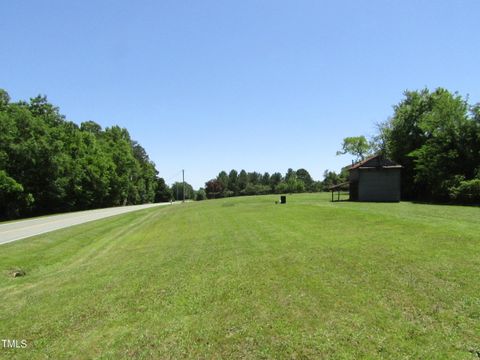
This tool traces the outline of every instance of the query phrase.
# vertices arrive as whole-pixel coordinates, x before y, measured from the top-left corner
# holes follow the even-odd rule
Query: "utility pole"
[[[182,188],[183,198],[182,202],[184,203],[185,201],[185,186],[184,173],[184,169],[182,169],[182,180],[183,184]]]

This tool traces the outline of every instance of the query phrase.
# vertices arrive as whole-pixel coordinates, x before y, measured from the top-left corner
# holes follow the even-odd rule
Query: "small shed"
[[[350,200],[357,201],[388,202],[396,202],[400,201],[401,187],[401,165],[397,164],[381,155],[375,155],[348,167],[349,175],[349,194]]]
[[[343,183],[332,185],[329,189],[331,192],[331,200],[332,202],[336,201],[340,201],[341,197],[340,195],[346,192],[348,193],[349,191],[349,182],[343,182]],[[334,197],[335,191],[337,194],[337,198],[335,201],[335,195]]]

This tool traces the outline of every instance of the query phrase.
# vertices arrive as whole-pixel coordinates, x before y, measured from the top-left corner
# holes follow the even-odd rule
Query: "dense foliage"
[[[467,101],[457,94],[453,94],[444,89],[440,88],[432,92],[426,89],[419,91],[407,91],[403,100],[394,107],[394,116],[380,127],[383,141],[383,148],[387,155],[404,166],[403,173],[403,193],[406,198],[442,201],[451,199],[461,201],[480,202],[480,192],[476,185],[480,179],[480,119],[478,106],[470,106]]]
[[[176,182],[172,184],[171,189],[171,193],[173,200],[191,200],[195,199],[195,192],[192,186],[186,182],[185,183],[181,182]],[[185,190],[185,195],[184,192],[184,188]]]
[[[295,171],[289,168],[284,177],[281,173],[277,172],[270,175],[268,172],[263,173],[255,172],[251,172],[231,170],[228,174],[224,171],[221,171],[216,178],[209,180],[205,185],[205,190],[207,198],[216,198],[247,195],[255,195],[279,193],[289,193],[312,192],[320,191],[323,189],[322,182],[313,180],[308,171],[304,169],[299,169]]]
[[[337,175],[337,173],[333,171],[325,170],[324,174],[323,187],[326,191],[332,186],[344,183],[348,181],[348,176],[349,176],[348,172],[346,168],[343,168]]]
[[[402,195],[404,199],[434,201],[453,201],[465,203],[480,203],[480,105],[471,105],[457,93],[453,93],[441,88],[432,92],[427,89],[419,91],[405,91],[403,100],[394,107],[394,114],[389,120],[378,125],[379,130],[370,149],[375,149],[403,166],[402,173]],[[344,151],[354,155],[352,147],[345,149],[344,141]],[[362,149],[369,152],[368,146]]]
[[[369,155],[372,148],[372,146],[363,135],[356,137],[348,137],[344,138],[342,145],[342,150],[337,151],[337,155],[341,155],[348,154],[355,156],[357,161],[361,161],[364,160],[365,156]]]
[[[59,113],[59,109],[48,102],[46,97],[38,96],[27,102],[11,102],[6,91],[0,89],[0,219],[24,216],[111,206],[143,203],[170,199],[166,185],[159,179],[154,165],[141,145],[131,139],[128,130],[115,126],[104,129],[93,121],[84,122],[80,126],[67,120]],[[160,192],[156,193],[158,187]]]

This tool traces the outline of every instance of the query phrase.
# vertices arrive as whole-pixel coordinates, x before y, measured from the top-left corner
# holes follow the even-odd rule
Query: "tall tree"
[[[404,93],[405,98],[394,108],[394,116],[382,126],[382,135],[386,140],[386,152],[388,156],[403,166],[402,177],[402,193],[405,198],[421,198],[435,200],[444,200],[448,198],[451,188],[455,187],[463,179],[472,179],[475,175],[475,169],[479,166],[478,149],[479,140],[477,123],[474,115],[469,118],[469,107],[465,100],[457,94],[453,94],[442,88],[438,88],[431,93],[427,88],[420,91],[408,91]]]
[[[229,174],[228,177],[228,190],[232,192],[234,196],[239,194],[238,176],[238,172],[236,170],[232,169]]]
[[[262,176],[261,183],[262,185],[266,185],[266,186],[270,185],[270,174],[267,172],[265,172]]]
[[[226,196],[226,191],[228,191],[229,178],[226,172],[225,171],[221,171],[217,176],[217,179],[220,183],[222,190],[222,196]]]
[[[255,171],[253,172],[249,172],[248,175],[248,183],[253,184],[251,185],[256,185],[261,183],[262,175],[259,173]]]
[[[238,177],[238,187],[240,192],[245,189],[248,183],[248,176],[245,170],[242,169],[239,174]]]
[[[312,189],[314,181],[310,174],[309,173],[306,169],[301,168],[296,171],[297,179],[303,182],[305,187],[305,190],[308,191],[312,191]]]
[[[282,173],[276,172],[272,174],[270,178],[270,185],[272,192],[276,192],[276,190],[279,185],[282,181],[283,178],[281,174]]]
[[[192,186],[186,182],[185,183],[185,187],[184,187],[182,182],[176,182],[171,186],[171,190],[173,198],[178,201],[179,200],[183,200],[183,191],[185,191],[185,199],[187,200],[191,200],[195,198],[195,193]]]
[[[154,200],[157,183],[155,166],[141,145],[131,139],[128,130],[115,126],[104,130],[97,124],[92,121],[84,122],[79,126],[72,122],[66,120],[57,107],[49,103],[45,96],[37,96],[28,102],[22,101],[11,103],[7,91],[0,90],[0,169],[2,181],[0,197],[9,206],[0,210],[0,217],[24,216],[108,206],[149,202]]]
[[[172,192],[170,188],[168,186],[163,178],[158,178],[157,176],[156,180],[157,184],[155,192],[155,196],[154,201],[157,202],[167,202],[173,199]]]
[[[473,140],[475,130],[467,117],[468,105],[460,96],[452,94],[442,89],[438,89],[430,95],[431,105],[430,111],[419,118],[418,126],[424,135],[424,142],[420,147],[412,151],[409,156],[413,158],[415,171],[414,182],[427,190],[425,195],[432,198],[448,199],[449,189],[459,176],[470,178],[474,176],[475,165],[478,164],[478,159],[471,154],[469,143]]]
[[[217,179],[212,179],[205,183],[205,189],[206,195],[208,199],[223,197],[224,190],[222,183]]]
[[[337,155],[351,154],[351,155],[355,156],[357,161],[359,160],[363,160],[367,154],[371,151],[371,146],[363,134],[362,136],[352,137],[348,137],[344,138],[342,145],[342,151],[337,151]]]
[[[333,171],[329,171],[328,169],[324,171],[323,177],[324,177],[322,186],[323,184],[323,189],[328,190],[331,186],[340,184],[347,181],[348,174],[346,170],[342,170],[339,174]]]
[[[402,173],[402,197],[409,199],[416,198],[422,193],[426,191],[419,186],[414,184],[414,159],[409,155],[415,150],[421,147],[425,141],[425,135],[419,126],[420,118],[432,109],[432,104],[429,89],[424,89],[420,91],[406,91],[404,94],[404,99],[398,104],[394,106],[394,115],[380,127],[381,135],[385,140],[385,145],[387,156],[403,166]]]
[[[287,171],[286,175],[285,176],[285,181],[287,182],[293,179],[296,180],[296,172],[291,168],[290,167]]]
[[[30,206],[33,202],[33,195],[25,193],[23,186],[7,175],[4,170],[0,170],[0,218],[14,218],[19,216],[21,211]]]

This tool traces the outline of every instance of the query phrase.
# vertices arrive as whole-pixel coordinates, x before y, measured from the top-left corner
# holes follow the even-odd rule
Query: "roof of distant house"
[[[378,154],[378,155],[371,156],[355,164],[348,166],[347,170],[359,169],[376,168],[402,168],[402,166],[386,158],[382,155]]]

